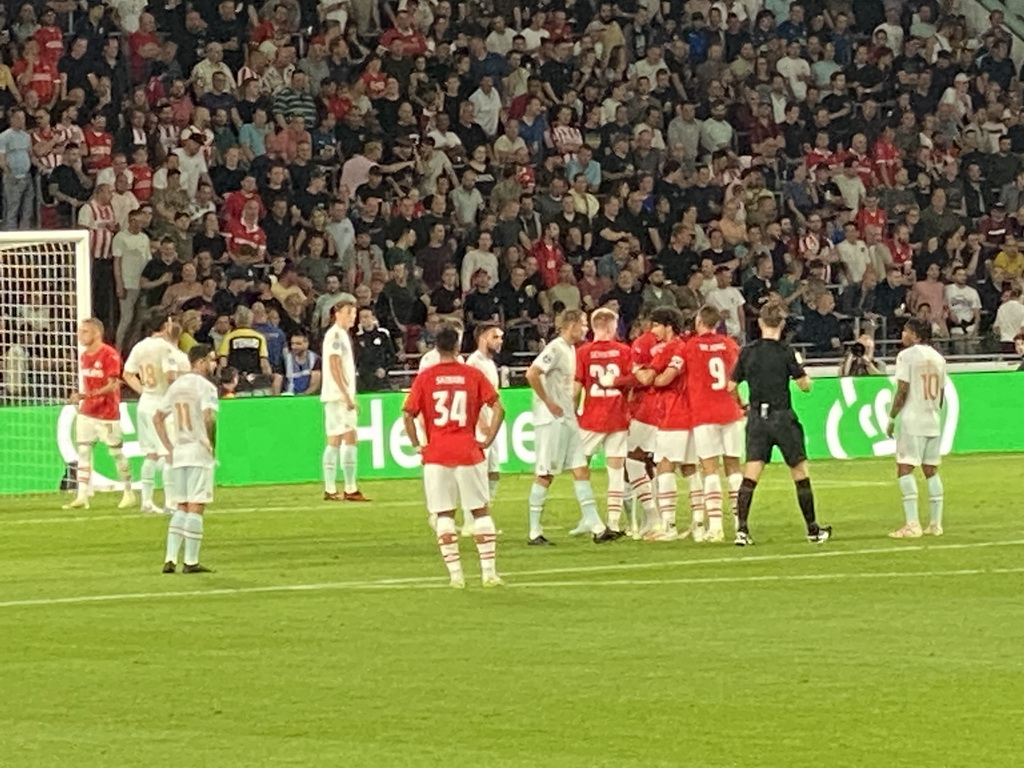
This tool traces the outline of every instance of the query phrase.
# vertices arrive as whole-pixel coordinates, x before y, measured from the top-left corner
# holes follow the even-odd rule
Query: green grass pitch
[[[947,501],[945,538],[903,542],[885,538],[903,519],[891,461],[820,463],[813,467],[821,519],[835,525],[836,539],[819,549],[805,542],[791,484],[782,468],[770,467],[757,492],[751,524],[757,547],[621,541],[600,546],[564,536],[578,516],[568,477],[556,479],[545,522],[556,548],[536,549],[524,546],[528,477],[505,477],[498,492],[499,567],[509,586],[483,591],[473,543],[461,543],[469,588],[453,592],[428,529],[417,482],[365,483],[372,505],[325,505],[316,486],[220,489],[207,521],[202,560],[219,571],[209,576],[160,575],[167,519],[117,512],[115,496],[98,496],[88,513],[60,512],[61,498],[0,501],[0,765],[4,768],[137,768],[172,765],[218,768],[300,767],[695,768],[986,767],[1020,765],[1024,737],[1011,712],[1019,711],[1024,627],[1024,528],[1020,456],[952,457],[943,468]]]

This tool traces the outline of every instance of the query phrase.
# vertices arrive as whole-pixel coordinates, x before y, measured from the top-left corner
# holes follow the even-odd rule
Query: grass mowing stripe
[[[99,603],[166,598],[297,592],[310,592],[353,589],[363,590],[382,589],[432,589],[447,588],[440,576],[431,576],[367,581],[353,581],[229,588],[218,588],[161,592],[141,592],[0,601],[0,609],[22,607]],[[942,545],[878,548],[858,550],[768,555],[745,558],[725,558],[624,564],[524,571],[504,575],[517,578],[533,576],[580,573],[743,562],[761,562],[811,558],[853,556],[907,551],[968,549],[1022,545],[1023,540]],[[761,575],[729,577],[688,577],[677,579],[617,580],[556,582],[524,582],[507,585],[516,587],[599,586],[701,583],[812,580],[842,578],[844,573],[826,574]],[[962,569],[949,571],[899,572],[878,572],[878,577],[944,575],[1010,574],[1024,572],[1024,568],[1016,569]],[[852,578],[872,578],[872,574],[846,575]]]

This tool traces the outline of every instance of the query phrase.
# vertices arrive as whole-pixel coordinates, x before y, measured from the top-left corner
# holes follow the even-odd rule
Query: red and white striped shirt
[[[140,202],[146,202],[151,198],[153,190],[153,171],[151,167],[147,165],[136,165],[134,164],[129,166],[133,179],[132,191]]]
[[[232,221],[227,224],[226,243],[228,251],[233,254],[238,254],[242,245],[251,245],[257,258],[262,259],[266,252],[266,234],[257,223],[251,227],[240,221]]]
[[[59,135],[54,130],[50,129],[45,132],[37,130],[31,133],[33,152],[39,163],[41,172],[47,174],[60,164],[63,152],[63,145],[60,141]],[[54,142],[52,148],[44,154],[41,154],[35,150],[41,144],[51,142]]]
[[[83,130],[85,147],[89,150],[84,154],[84,163],[88,172],[92,173],[112,165],[113,138],[108,132],[96,132],[91,127]]]
[[[53,128],[55,133],[61,137],[59,143],[65,146],[70,143],[76,144],[84,151],[84,143],[85,141],[84,134],[80,126],[73,124],[66,125],[59,123]]]
[[[90,252],[93,259],[112,260],[112,247],[113,239],[117,229],[116,217],[112,205],[100,205],[93,200],[79,208],[78,221],[79,226],[90,230]]]

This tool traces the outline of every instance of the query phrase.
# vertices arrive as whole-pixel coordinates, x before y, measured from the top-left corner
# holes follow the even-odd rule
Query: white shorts
[[[630,422],[627,434],[627,446],[629,451],[638,450],[648,453],[654,453],[656,446],[656,438],[658,431],[656,426],[640,421],[634,420]]]
[[[485,508],[489,503],[489,486],[487,472],[487,460],[471,466],[445,466],[437,464],[423,464],[423,475],[426,504],[429,513],[436,514],[461,508],[470,511]]]
[[[339,400],[324,403],[325,423],[325,432],[328,437],[343,435],[356,430],[356,410],[349,409],[343,401]]]
[[[500,458],[497,443],[493,443],[486,451],[485,454],[487,469],[487,473],[499,473],[500,469]]]
[[[78,415],[76,419],[76,443],[91,445],[97,442],[101,442],[111,447],[120,446],[123,442],[121,427],[119,421],[100,420],[90,416]]]
[[[177,504],[187,503],[208,504],[213,501],[213,482],[214,472],[212,467],[204,467],[186,466],[184,467],[171,467],[169,474],[169,488],[166,493]]]
[[[741,456],[744,439],[743,422],[738,421],[728,424],[711,424],[696,426],[692,429],[694,447],[697,455],[700,460],[722,457],[733,457],[737,458]]]
[[[158,436],[154,424],[154,419],[156,412],[156,403],[140,400],[136,413],[136,432],[141,454],[145,456],[151,454],[166,455],[166,450]]]
[[[567,469],[586,467],[588,463],[583,448],[578,425],[573,421],[558,420],[550,423],[535,426],[535,472],[536,476],[555,475]]]
[[[662,430],[657,431],[657,436],[654,457],[656,461],[667,460],[678,465],[697,465],[697,458],[692,431],[688,430]]]
[[[580,429],[580,437],[584,455],[589,458],[595,456],[602,447],[606,458],[625,458],[627,454],[627,431],[622,431],[609,433],[595,432],[588,430]]]
[[[916,467],[924,465],[937,466],[941,464],[941,436],[929,437],[905,434],[901,432],[896,436],[896,463]]]

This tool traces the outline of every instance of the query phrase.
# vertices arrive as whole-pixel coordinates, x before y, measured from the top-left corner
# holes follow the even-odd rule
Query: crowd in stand
[[[79,226],[91,231],[93,308],[121,349],[133,343],[143,311],[156,306],[181,316],[183,345],[211,340],[229,365],[278,392],[316,391],[318,340],[339,297],[351,292],[361,308],[356,332],[361,389],[387,388],[389,370],[427,350],[441,321],[501,322],[509,356],[538,349],[561,309],[613,307],[628,338],[647,308],[669,305],[691,312],[707,302],[723,311],[726,332],[744,340],[759,306],[776,294],[790,306],[790,336],[813,356],[840,357],[851,343],[868,369],[876,342],[897,337],[903,320],[920,315],[959,353],[1012,346],[1024,323],[1024,126],[1021,79],[1010,58],[1011,38],[994,11],[988,29],[974,31],[935,0],[716,0],[555,0],[450,2],[446,0],[209,0],[58,0],[6,3],[0,25],[8,56],[0,66],[1,146],[5,229]]]

